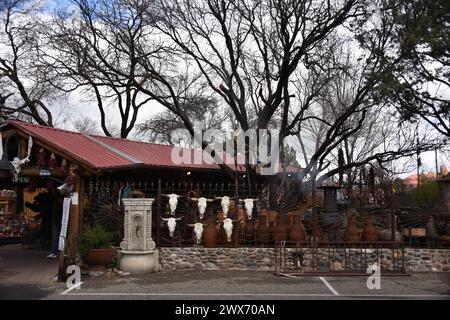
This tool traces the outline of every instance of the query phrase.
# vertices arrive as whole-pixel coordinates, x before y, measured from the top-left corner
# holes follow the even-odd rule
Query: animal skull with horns
[[[176,209],[178,204],[178,199],[182,196],[175,194],[165,194],[163,195],[169,198],[169,206],[171,211],[171,215],[174,216],[175,214]]]
[[[194,224],[189,224],[187,225],[194,228],[194,232],[196,237],[197,244],[200,244],[201,242],[202,237],[203,233],[203,227],[207,226],[207,224],[204,224],[199,222]]]
[[[207,204],[207,202],[212,202],[215,200],[213,199],[208,199],[204,197],[199,197],[201,198],[189,198],[193,201],[198,202],[199,218],[202,220],[204,218],[204,214],[206,210]]]
[[[224,214],[224,218],[227,218],[229,210],[230,204],[230,200],[232,199],[234,199],[227,196],[222,196],[224,197],[216,197],[217,200],[221,200],[221,204],[222,210]]]
[[[31,154],[31,150],[33,145],[33,140],[30,134],[28,141],[27,154],[25,158],[23,159],[18,158],[20,157],[14,157],[13,161],[11,161],[11,163],[14,168],[14,175],[16,180],[21,171],[21,166],[26,163],[30,161],[29,158]],[[3,149],[3,144],[1,138],[1,133],[0,135],[0,159],[2,159],[4,150]]]
[[[238,220],[233,220],[229,218],[227,218],[223,220],[223,227],[225,231],[225,233],[227,237],[227,241],[230,242],[231,242],[232,239],[231,238],[233,230],[233,222],[238,222]]]
[[[245,210],[246,208],[247,217],[250,221],[252,218],[252,214],[254,206],[254,202],[260,200],[258,199],[246,198],[248,199],[241,199],[239,200],[244,202]]]
[[[169,218],[160,218],[164,221],[168,223],[167,224],[169,230],[169,234],[171,238],[173,237],[176,226],[177,221],[181,220],[182,218],[183,217],[178,218],[174,218],[173,217]]]

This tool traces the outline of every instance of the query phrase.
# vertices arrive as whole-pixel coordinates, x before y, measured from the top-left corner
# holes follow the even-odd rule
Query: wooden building
[[[169,146],[122,139],[90,135],[31,124],[19,121],[5,121],[0,127],[2,137],[3,155],[0,167],[0,190],[15,191],[16,197],[14,202],[12,198],[4,199],[0,198],[0,204],[10,212],[11,208],[27,222],[33,214],[23,205],[26,201],[30,202],[47,180],[55,181],[59,187],[64,184],[76,195],[72,204],[69,228],[69,252],[73,255],[75,251],[75,239],[82,229],[85,209],[94,196],[100,197],[106,192],[110,197],[114,192],[120,194],[125,186],[132,185],[134,190],[140,190],[147,196],[155,196],[155,191],[163,181],[165,190],[180,189],[181,184],[186,189],[195,188],[199,191],[215,187],[230,190],[230,185],[245,175],[245,167],[232,165],[220,166],[212,161],[208,154],[200,150],[182,149],[191,156],[192,164],[172,162],[173,147]],[[288,167],[285,171],[294,176],[298,172],[299,168]],[[197,164],[193,162],[196,156],[207,160]],[[11,165],[15,158],[17,163],[24,162],[15,168]],[[227,163],[233,162],[228,159]]]

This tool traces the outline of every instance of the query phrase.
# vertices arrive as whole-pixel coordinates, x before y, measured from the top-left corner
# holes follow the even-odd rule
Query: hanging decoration
[[[54,171],[57,167],[57,163],[56,158],[54,153],[52,153],[48,162],[48,167],[52,170]]]
[[[29,158],[31,154],[31,150],[33,145],[33,140],[31,136],[29,136],[28,144],[27,153],[26,157],[23,159],[18,158],[20,157],[15,157],[11,163],[13,165],[14,169],[14,178],[17,179],[19,174],[20,174],[22,165],[29,162],[30,161]]]
[[[37,166],[42,168],[46,167],[47,163],[47,155],[44,149],[42,147],[39,151],[37,158]]]

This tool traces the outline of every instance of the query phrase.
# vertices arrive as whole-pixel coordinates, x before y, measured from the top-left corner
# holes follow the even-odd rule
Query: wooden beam
[[[81,180],[79,176],[75,174],[74,179],[74,193],[78,193],[78,203],[72,203],[71,208],[70,220],[69,251],[69,255],[72,261],[75,258],[77,249],[77,239],[80,232],[80,227],[81,223],[80,218],[80,208]]]

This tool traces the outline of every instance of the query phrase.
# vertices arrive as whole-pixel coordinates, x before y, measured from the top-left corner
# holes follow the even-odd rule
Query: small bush
[[[78,244],[79,252],[83,257],[90,249],[104,249],[111,248],[113,238],[113,234],[101,226],[96,225],[94,226],[88,226],[81,234],[78,239]]]

